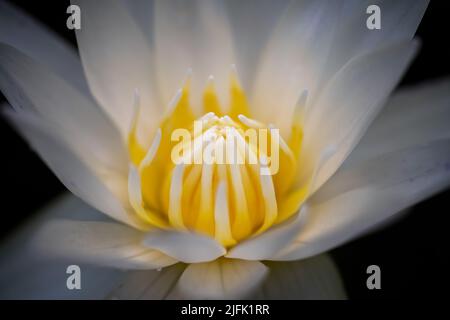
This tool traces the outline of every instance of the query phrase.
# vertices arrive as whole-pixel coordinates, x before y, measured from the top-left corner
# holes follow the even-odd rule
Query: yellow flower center
[[[230,81],[230,104],[226,113],[220,104],[211,80],[206,87],[203,96],[203,115],[196,118],[189,101],[189,84],[185,85],[175,98],[169,115],[163,119],[152,143],[149,148],[143,148],[136,138],[137,115],[130,133],[128,144],[131,162],[129,181],[129,198],[139,220],[149,226],[197,232],[214,238],[226,247],[230,247],[246,238],[261,233],[273,225],[285,220],[294,213],[299,200],[306,196],[306,188],[292,190],[293,178],[297,169],[297,159],[302,139],[302,131],[299,125],[292,125],[291,134],[286,141],[280,137],[276,128],[253,119],[248,106],[246,97],[234,74]]]

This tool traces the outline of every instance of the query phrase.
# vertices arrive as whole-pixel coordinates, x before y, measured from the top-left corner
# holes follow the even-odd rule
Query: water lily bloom
[[[99,1],[72,1],[81,8],[81,30],[75,30],[81,62],[70,46],[30,18],[1,1],[0,6],[0,87],[11,106],[2,111],[71,192],[90,206],[71,199],[54,207],[69,218],[47,220],[38,227],[34,241],[43,252],[101,266],[97,274],[105,274],[109,267],[129,271],[117,287],[104,280],[110,298],[240,298],[249,296],[267,298],[345,298],[345,292],[331,261],[323,253],[381,225],[406,208],[447,187],[450,181],[450,82],[446,80],[405,89],[389,97],[420,47],[413,37],[429,2],[424,0],[368,1]],[[181,143],[172,136],[177,128],[192,134],[180,159],[192,158],[211,147],[228,150],[232,138],[237,138],[237,158],[253,154],[255,163],[219,163],[216,157],[206,163],[174,161],[174,150]],[[277,169],[273,174],[261,174],[268,166],[268,155],[241,133],[247,129],[267,129],[268,144],[278,156]],[[382,30],[368,30],[366,7],[375,2],[382,8]],[[93,220],[92,207],[113,219]],[[194,123],[201,122],[202,129],[194,131]],[[280,132],[276,145],[273,132]]]

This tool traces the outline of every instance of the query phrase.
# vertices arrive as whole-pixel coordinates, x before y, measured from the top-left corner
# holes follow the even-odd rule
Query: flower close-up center
[[[172,101],[167,114],[162,120],[150,146],[143,147],[136,134],[140,108],[138,98],[135,116],[131,127],[128,141],[130,157],[132,162],[129,179],[129,191],[130,201],[137,215],[138,219],[150,226],[196,232],[213,238],[226,247],[233,246],[243,239],[259,234],[275,224],[287,219],[295,211],[278,205],[281,199],[285,199],[290,189],[297,164],[297,158],[302,139],[302,131],[300,125],[293,126],[290,136],[285,140],[273,125],[261,123],[251,117],[245,93],[239,84],[236,76],[232,74],[229,87],[229,107],[224,109],[220,102],[214,86],[214,77],[210,77],[203,93],[202,110],[199,114],[189,99],[189,80],[177,93]]]

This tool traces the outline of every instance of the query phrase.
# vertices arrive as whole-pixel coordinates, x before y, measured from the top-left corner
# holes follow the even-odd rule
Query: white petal
[[[253,85],[253,81],[257,71],[259,58],[278,20],[286,8],[290,0],[248,0],[244,1],[240,0],[226,0],[225,4],[227,8],[236,52],[236,63],[241,82],[246,92],[250,92]]]
[[[394,1],[386,0],[346,0],[342,10],[347,19],[342,22],[342,27],[346,26],[348,31],[352,31],[355,33],[346,33],[350,39],[352,35],[356,42],[347,44],[357,47],[363,45],[367,45],[373,48],[382,42],[391,42],[407,38],[412,39],[423,16],[428,6],[429,0],[417,0],[413,2],[406,0],[398,0]],[[351,30],[350,25],[356,26],[356,21],[363,21],[365,26],[368,15],[366,11],[369,5],[378,5],[382,12],[383,18],[382,27],[377,34],[366,28],[360,28],[366,30]],[[362,31],[366,36],[359,35]],[[357,44],[357,40],[361,42]]]
[[[71,3],[79,5],[82,9],[82,28],[76,32],[80,54],[89,84],[93,94],[119,127],[122,133],[126,137],[133,110],[132,106],[135,89],[139,90],[142,108],[142,120],[148,121],[140,124],[151,130],[158,120],[158,110],[162,110],[157,99],[155,85],[152,76],[154,72],[151,51],[149,43],[124,6],[118,0],[100,0],[96,1],[82,0],[75,0]]]
[[[202,235],[192,233],[177,231],[153,230],[146,234],[143,242],[145,246],[158,250],[180,261],[188,263],[194,263],[210,261],[224,255],[226,251],[220,244],[213,239]]]
[[[280,20],[264,50],[252,94],[252,105],[257,108],[254,112],[261,121],[268,123],[275,123],[285,137],[288,132],[288,127],[295,105],[302,91],[306,89],[311,93],[314,91],[318,78],[326,60],[332,43],[335,27],[338,23],[341,1],[293,1]]]
[[[277,254],[282,249],[293,241],[302,227],[307,218],[306,219],[307,210],[303,210],[297,215],[281,224],[271,228],[265,232],[257,236],[241,242],[234,247],[230,249],[226,256],[228,258],[232,258],[248,260],[265,260],[270,258]]]
[[[127,155],[119,133],[109,119],[96,104],[84,96],[75,88],[56,75],[49,69],[30,58],[16,49],[4,44],[0,44],[0,88],[10,103],[16,111],[23,111],[34,114],[63,129],[70,143],[84,149],[83,151],[90,154],[93,162],[98,161],[105,167],[126,173],[128,167],[127,162]]]
[[[5,113],[18,130],[26,139],[30,143],[32,147],[61,181],[69,190],[92,206],[113,218],[128,224],[135,225],[124,207],[126,194],[126,183],[121,176],[110,172],[105,176],[99,177],[100,172],[96,171],[96,167],[91,165],[81,158],[83,149],[76,149],[68,144],[64,139],[64,133],[48,123],[27,113],[15,113],[10,111]]]
[[[185,76],[187,69],[192,68],[192,81],[191,86],[194,105],[198,106],[201,101],[201,95],[210,75],[214,75],[216,88],[220,100],[226,105],[228,93],[230,69],[230,65],[235,63],[230,27],[226,18],[222,1],[205,1],[197,0],[188,2],[180,0],[162,0],[155,3],[154,13],[155,23],[154,28],[156,63],[158,76],[158,80],[165,105],[168,105],[171,98],[180,86]]]
[[[349,167],[360,161],[366,160],[377,155],[428,142],[450,138],[450,80],[446,79],[426,83],[401,90],[390,98],[380,114],[370,127],[359,144],[342,166]]]
[[[404,0],[382,0],[376,1],[370,0],[345,1],[343,11],[343,18],[336,33],[331,51],[333,55],[327,61],[322,78],[322,84],[329,80],[333,75],[338,70],[353,57],[362,54],[367,53],[380,47],[387,44],[406,39],[412,39],[428,5],[429,0],[420,0],[416,1]],[[365,27],[368,16],[366,12],[369,5],[377,5],[380,7],[382,16],[382,29],[374,31]]]
[[[406,39],[411,39],[415,32],[428,4],[429,0],[420,0],[413,3],[407,0],[393,1],[386,0],[376,1],[327,1],[316,0],[296,2],[289,8],[272,36],[261,63],[261,68],[253,94],[255,99],[253,105],[257,106],[259,115],[266,121],[274,122],[282,129],[282,133],[286,134],[295,103],[302,91],[306,89],[310,94],[310,103],[315,102],[323,87],[338,70],[354,57],[364,54],[391,43]],[[366,8],[372,4],[378,4],[381,8],[383,17],[382,28],[379,32],[373,32],[365,27],[367,18]]]
[[[417,43],[407,41],[391,46],[381,48],[374,52],[353,59],[340,70],[328,84],[311,110],[305,121],[303,153],[302,164],[305,168],[302,172],[308,176],[324,149],[334,145],[336,152],[323,165],[317,174],[313,190],[317,189],[335,172],[355,146],[367,129],[384,104],[385,100],[397,84],[413,57],[418,48]]]
[[[363,161],[356,166],[339,170],[333,178],[308,202],[309,218],[293,244],[282,250],[273,260],[294,260],[309,257],[335,247],[377,226],[400,211],[429,197],[447,187],[450,183],[450,140],[441,140],[420,146],[416,146],[377,156],[367,161]]]
[[[153,33],[152,26],[154,17],[153,16],[154,1],[144,0],[124,0],[124,4],[125,4],[137,25],[141,28],[141,30],[145,37],[147,42],[151,45],[153,38]]]
[[[113,290],[108,296],[109,299],[138,300],[153,300],[170,299],[173,293],[173,289],[185,268],[184,264],[176,264],[176,265],[161,269],[156,271],[152,270],[140,271],[131,271],[123,278],[118,287]]]
[[[77,299],[104,299],[108,294],[123,277],[124,272],[117,269],[94,266],[68,259],[64,261],[57,261],[54,259],[43,258],[35,254],[29,254],[26,259],[14,261],[14,265],[9,261],[1,261],[0,272],[1,270],[0,283],[2,289],[0,292],[0,299],[5,300],[49,300],[62,299],[66,300]],[[81,273],[81,290],[69,290],[66,285],[67,279],[71,275],[66,273],[67,268],[75,264],[80,267]],[[11,254],[6,257],[11,258]]]
[[[255,290],[267,276],[268,268],[258,261],[251,261],[228,259],[220,259],[215,261],[189,265],[181,276],[174,291],[181,297],[188,299],[233,299],[244,298]]]
[[[46,206],[42,211],[35,213],[33,220],[28,221],[10,237],[4,240],[0,249],[0,298],[5,299],[102,299],[109,293],[123,276],[123,272],[113,268],[97,267],[85,264],[81,261],[73,258],[57,259],[44,255],[31,246],[33,237],[46,221],[57,218],[108,219],[103,214],[90,207],[74,196],[68,193]],[[81,290],[68,290],[66,284],[68,276],[66,272],[67,267],[74,264],[79,266],[81,270]]]
[[[291,262],[267,262],[266,264],[270,271],[267,279],[254,297],[257,299],[272,300],[339,300],[347,298],[343,284],[338,270],[329,256],[325,254],[319,256],[299,261]]]
[[[156,250],[152,250],[142,245],[143,233],[135,229],[116,223],[89,221],[59,220],[53,220],[44,225],[38,234],[35,240],[36,244],[43,253],[75,259],[94,264],[125,269],[156,269],[174,264],[176,260]]]
[[[8,4],[8,1],[0,1],[0,41],[16,48],[50,68],[54,72],[65,79],[84,93],[88,93],[89,91],[80,60],[72,46],[54,32],[14,6]]]

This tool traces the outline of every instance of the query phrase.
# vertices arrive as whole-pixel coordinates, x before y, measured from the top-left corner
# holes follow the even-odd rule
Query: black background
[[[449,237],[450,191],[445,191],[432,198],[413,207],[407,216],[386,228],[353,241],[336,249],[331,252],[341,272],[349,297],[354,299],[367,298],[371,299],[396,298],[443,298],[450,286],[450,254],[448,248]],[[1,195],[0,242],[12,233],[41,207],[66,190],[52,173],[28,146],[4,120],[0,117],[0,127],[1,145],[0,149]],[[450,48],[447,44],[450,31],[448,16],[450,7],[447,0],[433,0],[430,5],[416,35],[422,39],[422,49],[403,80],[401,86],[450,75]],[[75,45],[74,33],[65,27],[67,17],[66,10],[69,1],[45,1],[15,0],[14,3],[71,42]],[[366,286],[366,267],[372,264],[380,265],[382,273],[382,290],[368,290]],[[0,94],[0,102],[4,98]]]

